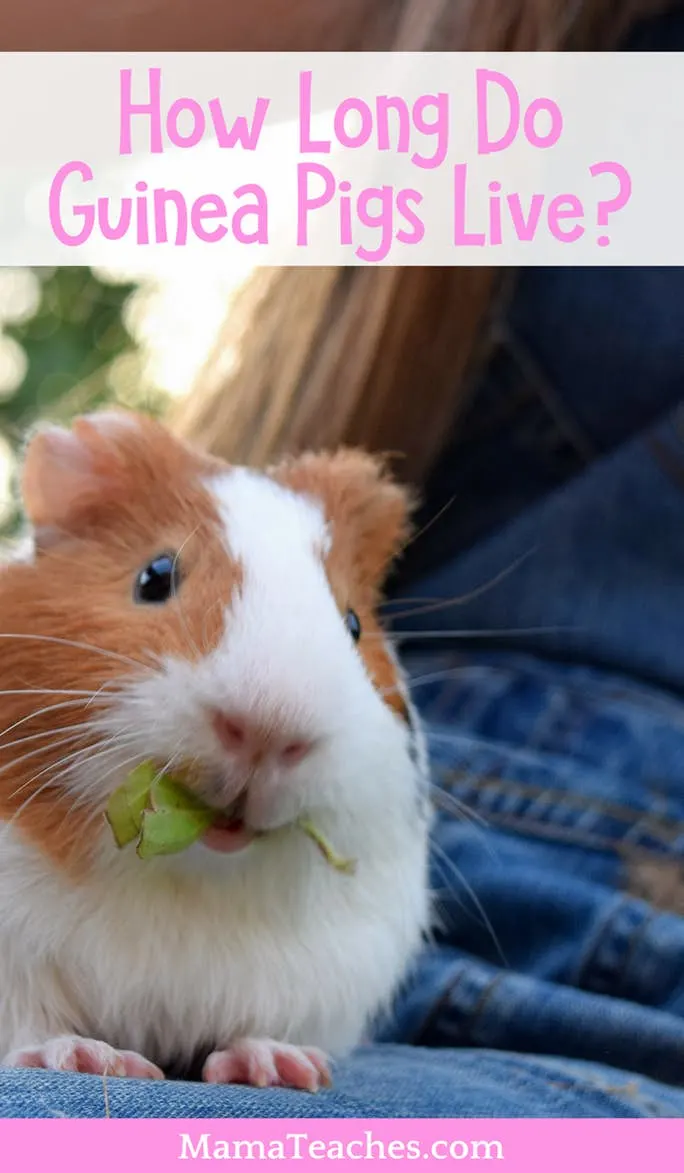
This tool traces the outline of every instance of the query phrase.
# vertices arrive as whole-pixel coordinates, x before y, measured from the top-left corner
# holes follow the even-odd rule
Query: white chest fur
[[[174,1059],[190,1059],[200,1048],[215,1049],[242,1035],[266,1036],[341,1053],[357,1043],[371,1016],[388,1001],[416,951],[427,920],[424,827],[389,821],[382,838],[360,836],[359,868],[354,878],[334,873],[317,854],[313,845],[292,835],[261,854],[257,845],[238,860],[226,860],[196,846],[182,863],[159,860],[142,864],[132,853],[110,856],[85,886],[69,886],[39,855],[3,830],[0,850],[0,986],[3,992],[0,1022],[0,1053],[62,1033],[84,1034],[138,1052],[163,1065]]]

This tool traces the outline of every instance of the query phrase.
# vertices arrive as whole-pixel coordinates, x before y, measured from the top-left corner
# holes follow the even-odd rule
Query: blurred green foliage
[[[4,325],[3,334],[18,343],[26,354],[26,373],[19,386],[0,401],[0,431],[16,455],[28,428],[40,419],[66,422],[75,415],[119,401],[126,406],[157,414],[164,410],[167,397],[144,386],[142,379],[135,378],[139,368],[137,347],[124,322],[123,310],[137,286],[130,284],[108,284],[86,267],[48,269],[33,269],[40,282],[40,296],[35,312],[24,320]],[[13,500],[2,521],[0,533],[6,537],[15,532],[20,519],[15,490]],[[127,379],[113,380],[114,365],[123,355],[129,358]]]

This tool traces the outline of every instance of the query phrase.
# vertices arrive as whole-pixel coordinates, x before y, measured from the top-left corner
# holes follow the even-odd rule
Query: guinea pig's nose
[[[216,710],[213,715],[212,722],[214,730],[223,747],[232,754],[256,763],[268,757],[279,761],[282,765],[294,766],[304,759],[314,747],[312,742],[287,731],[274,728],[266,728],[254,720],[241,714]]]

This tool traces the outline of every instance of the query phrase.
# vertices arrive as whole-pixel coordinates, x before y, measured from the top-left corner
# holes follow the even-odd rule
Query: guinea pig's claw
[[[228,1049],[211,1053],[204,1066],[202,1079],[211,1083],[239,1083],[261,1088],[279,1086],[315,1093],[332,1085],[328,1060],[324,1053],[317,1048],[296,1046],[277,1042],[269,1039],[243,1039],[235,1042]]]
[[[73,1036],[58,1036],[41,1045],[25,1047],[10,1052],[2,1061],[5,1067],[27,1067],[69,1072],[141,1079],[164,1079],[164,1073],[154,1064],[135,1052],[129,1051],[118,1051],[101,1041]]]

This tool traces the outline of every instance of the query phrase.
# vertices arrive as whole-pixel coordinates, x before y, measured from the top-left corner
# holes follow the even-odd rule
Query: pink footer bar
[[[320,1120],[55,1120],[0,1120],[0,1167],[3,1172],[46,1170],[55,1173],[151,1173],[208,1167],[208,1162],[242,1164],[273,1164],[276,1169],[293,1160],[299,1169],[381,1162],[384,1168],[395,1166],[447,1169],[477,1163],[476,1168],[504,1169],[509,1173],[607,1173],[616,1168],[622,1173],[664,1173],[681,1170],[684,1145],[684,1121],[676,1120]]]

